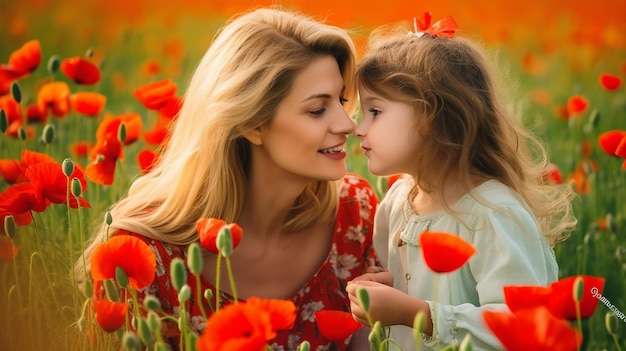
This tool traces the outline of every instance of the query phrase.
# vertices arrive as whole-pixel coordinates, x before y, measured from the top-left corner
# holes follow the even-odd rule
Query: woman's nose
[[[333,123],[333,127],[330,131],[336,134],[349,134],[353,132],[356,126],[355,121],[351,118],[343,108],[338,112],[336,121]]]

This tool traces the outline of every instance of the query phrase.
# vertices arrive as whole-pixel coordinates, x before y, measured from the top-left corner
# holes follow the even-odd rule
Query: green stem
[[[230,283],[231,291],[235,303],[239,302],[238,301],[237,294],[235,287],[234,277],[232,271],[230,262],[229,257],[225,257],[226,262],[227,270]]]
[[[221,268],[221,254],[218,253],[217,257],[216,270],[215,289],[216,301],[215,312],[219,311],[220,305],[220,284],[221,276],[220,278]]]
[[[200,274],[196,275],[195,274],[196,284],[196,293],[198,301],[199,308],[204,320],[206,321],[207,317],[203,302],[203,294],[202,294]]]

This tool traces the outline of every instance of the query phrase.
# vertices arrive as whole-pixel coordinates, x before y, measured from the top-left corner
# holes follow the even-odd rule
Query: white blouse
[[[392,185],[378,207],[375,218],[374,247],[381,262],[394,275],[394,287],[411,295],[427,301],[431,310],[433,325],[433,337],[423,336],[423,349],[436,350],[456,342],[460,343],[467,332],[471,334],[473,350],[485,350],[502,349],[501,345],[483,322],[482,313],[488,309],[506,309],[502,287],[508,285],[548,285],[558,279],[558,268],[554,253],[540,232],[536,219],[520,197],[511,189],[498,181],[490,180],[478,186],[452,206],[457,218],[443,210],[429,215],[418,215],[413,212],[407,199],[412,182],[402,178]],[[458,235],[475,246],[477,252],[464,266],[454,272],[438,274],[430,270],[423,259],[419,242],[420,233],[427,230],[448,232]],[[411,328],[404,326],[391,326],[391,337],[406,351],[415,350],[415,342]]]

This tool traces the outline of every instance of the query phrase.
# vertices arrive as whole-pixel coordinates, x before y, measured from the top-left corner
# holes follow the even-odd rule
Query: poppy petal
[[[341,343],[355,332],[363,326],[353,318],[351,313],[339,310],[322,310],[315,312],[315,316],[320,333],[327,339],[336,342]]]
[[[62,60],[60,67],[60,70],[68,77],[78,84],[83,85],[92,85],[98,83],[101,77],[100,69],[95,64],[88,60],[81,57],[74,57]]]
[[[95,319],[99,326],[106,332],[111,333],[116,331],[123,326],[126,320],[126,316],[128,311],[128,303],[116,302],[104,299],[99,300],[94,300],[93,304],[95,312]]]
[[[128,276],[130,285],[136,290],[148,285],[154,280],[156,269],[156,255],[145,242],[135,236],[118,234],[110,238],[108,242],[102,243],[94,250],[91,259],[91,272],[92,278],[96,281],[101,281],[115,278],[116,267],[121,267]]]
[[[599,78],[600,84],[605,90],[609,91],[613,91],[617,90],[621,87],[622,83],[622,79],[618,76],[613,74],[607,73],[602,73]]]
[[[8,63],[11,68],[17,72],[21,74],[28,74],[34,71],[39,65],[41,61],[41,48],[39,40],[30,40],[21,47],[12,53],[9,59]]]
[[[423,254],[424,260],[430,269],[438,273],[444,273],[453,271],[464,265],[476,251],[475,247],[457,235],[443,232],[434,232],[428,231],[422,233],[419,239]]]

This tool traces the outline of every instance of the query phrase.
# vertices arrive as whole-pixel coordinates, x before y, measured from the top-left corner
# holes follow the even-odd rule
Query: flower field
[[[218,29],[228,17],[256,5],[268,5],[272,1],[130,1],[30,0],[0,4],[0,138],[0,304],[0,350],[111,350],[117,343],[117,335],[94,328],[89,300],[78,288],[72,272],[92,228],[107,225],[106,209],[123,195],[132,181],[150,170],[177,110],[192,71]],[[579,224],[568,240],[555,247],[561,283],[554,290],[579,290],[585,318],[567,317],[569,326],[582,334],[581,350],[626,350],[626,140],[626,8],[620,0],[600,0],[584,5],[561,0],[546,1],[530,0],[521,9],[504,1],[426,1],[316,1],[295,0],[283,3],[350,30],[361,54],[371,28],[398,20],[409,21],[425,11],[432,11],[434,20],[451,14],[459,24],[459,34],[480,41],[500,64],[501,79],[508,98],[526,124],[545,140],[554,167],[547,174],[549,181],[571,184],[579,195],[573,204]],[[348,169],[369,179],[382,197],[388,180],[371,175],[355,137],[349,141]],[[524,339],[529,330],[512,328],[510,337]],[[512,297],[529,292],[509,291]]]

